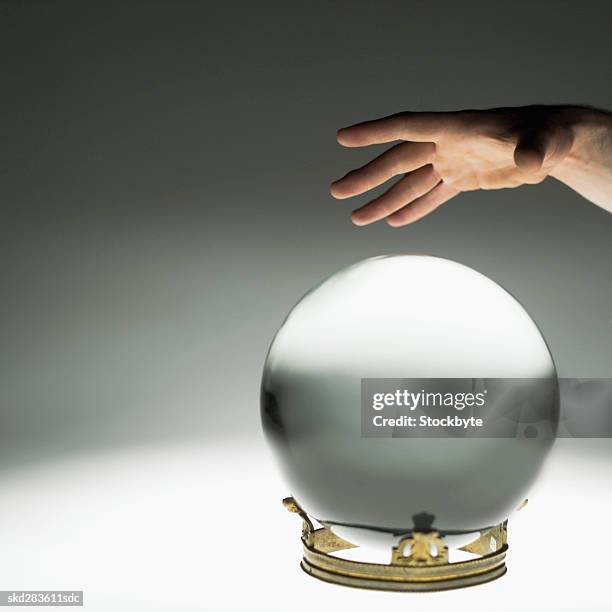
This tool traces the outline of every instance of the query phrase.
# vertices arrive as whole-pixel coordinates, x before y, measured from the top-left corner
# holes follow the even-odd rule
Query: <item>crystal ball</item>
[[[440,532],[452,546],[461,546],[476,532],[501,523],[520,505],[552,446],[559,413],[557,378],[551,354],[539,329],[520,303],[497,283],[469,267],[447,259],[422,255],[391,255],[369,258],[339,271],[312,289],[293,307],[274,338],[266,358],[261,389],[261,415],[264,432],[277,457],[294,498],[310,516],[356,545],[393,546],[401,536],[418,528],[418,517],[429,517],[430,526]],[[431,437],[420,435],[374,437],[363,435],[363,380],[402,379],[419,388],[433,379],[480,382],[513,380],[514,387],[487,409],[510,417],[495,420],[509,430],[458,437]],[[545,381],[547,393],[531,393],[529,381]]]

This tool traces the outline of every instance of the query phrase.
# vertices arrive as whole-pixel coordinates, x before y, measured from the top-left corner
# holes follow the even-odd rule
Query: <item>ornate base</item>
[[[485,531],[473,542],[459,549],[479,556],[473,559],[448,563],[448,549],[437,531],[413,532],[411,536],[404,538],[392,550],[391,561],[388,565],[347,560],[328,554],[356,547],[352,544],[337,536],[327,527],[315,529],[310,519],[292,497],[282,500],[287,509],[301,516],[303,523],[302,539],[303,545],[303,559],[300,566],[306,573],[321,580],[342,585],[363,588],[392,591],[422,592],[448,590],[481,584],[497,579],[506,573],[505,558],[507,550],[507,521]]]

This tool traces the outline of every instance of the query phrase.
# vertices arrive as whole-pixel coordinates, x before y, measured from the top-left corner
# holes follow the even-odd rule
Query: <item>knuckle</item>
[[[431,142],[424,142],[426,143],[421,143],[421,145],[422,153],[425,155],[427,159],[431,159],[434,155],[436,151],[436,147],[435,143]]]
[[[388,201],[380,204],[377,211],[381,216],[389,216],[397,210],[397,205],[392,202]]]
[[[429,179],[433,178],[438,175],[437,174],[434,168],[433,164],[429,163],[422,167],[422,170],[424,178]]]
[[[398,175],[403,173],[402,164],[401,160],[395,156],[391,161],[388,167],[387,173],[390,178]]]
[[[414,185],[410,183],[407,183],[402,191],[401,195],[402,199],[403,200],[407,202],[412,200],[415,196],[416,191]]]

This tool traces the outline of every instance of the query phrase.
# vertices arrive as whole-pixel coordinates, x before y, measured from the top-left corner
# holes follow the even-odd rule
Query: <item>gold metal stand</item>
[[[448,590],[485,583],[501,577],[506,572],[505,559],[507,546],[507,521],[485,531],[474,541],[459,549],[479,556],[469,560],[449,563],[447,547],[438,532],[414,532],[408,537],[403,538],[392,550],[390,565],[346,560],[328,553],[355,548],[353,544],[337,536],[327,527],[315,529],[311,520],[293,498],[283,499],[284,506],[290,511],[298,514],[303,520],[302,538],[303,550],[302,569],[308,574],[324,581],[347,586],[380,590],[422,592]]]

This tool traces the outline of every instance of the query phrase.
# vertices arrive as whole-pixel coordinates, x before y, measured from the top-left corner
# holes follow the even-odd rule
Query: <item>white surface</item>
[[[104,611],[209,610],[300,610],[345,609],[354,611],[423,605],[429,610],[505,610],[609,611],[612,605],[609,574],[612,537],[603,529],[612,514],[612,502],[610,441],[559,441],[536,488],[531,492],[529,506],[515,518],[509,528],[508,575],[493,583],[459,591],[429,594],[380,593],[332,586],[309,578],[298,567],[300,555],[299,520],[282,507],[281,498],[288,495],[262,439],[204,446],[172,446],[125,450],[68,459],[3,474],[0,480],[0,543],[0,589],[83,589],[86,610]],[[591,448],[591,452],[577,452],[577,444]],[[542,568],[539,559],[546,557],[548,565]]]

